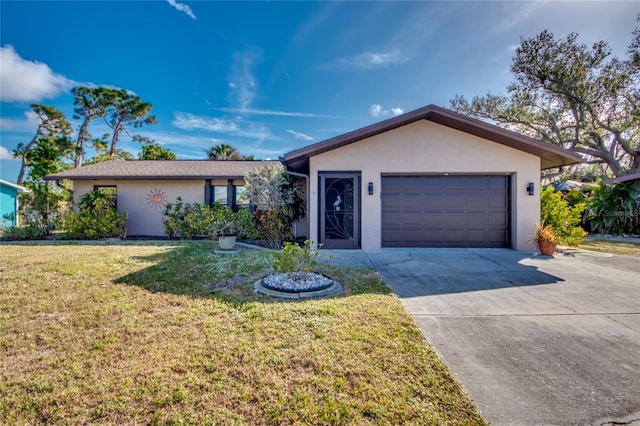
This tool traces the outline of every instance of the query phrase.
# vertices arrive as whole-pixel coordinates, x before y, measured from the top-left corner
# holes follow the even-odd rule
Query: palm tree
[[[222,143],[213,146],[207,150],[207,155],[209,160],[239,160],[243,158],[237,149],[231,145]]]

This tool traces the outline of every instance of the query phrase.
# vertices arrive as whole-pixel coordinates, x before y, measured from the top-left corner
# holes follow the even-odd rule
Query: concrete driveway
[[[577,425],[640,424],[640,259],[569,250],[552,258],[508,250],[490,249],[386,249],[381,251],[352,253],[333,252],[333,263],[347,265],[350,255],[352,266],[373,266],[392,288],[424,333],[426,338],[456,375],[487,421],[495,425],[573,424]]]

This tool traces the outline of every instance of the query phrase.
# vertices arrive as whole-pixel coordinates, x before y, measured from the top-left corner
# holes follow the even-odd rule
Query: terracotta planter
[[[555,242],[545,241],[541,241],[538,243],[539,249],[541,254],[546,255],[552,256],[555,252],[556,251],[557,243]]]
[[[236,236],[234,235],[230,235],[232,236],[220,236],[218,240],[219,246],[221,250],[232,250],[235,246],[236,240]]]

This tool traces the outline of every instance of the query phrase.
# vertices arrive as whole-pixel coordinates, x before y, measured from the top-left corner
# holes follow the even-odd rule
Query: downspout
[[[284,166],[286,172],[291,175],[304,178],[306,183],[305,200],[305,213],[307,236],[308,240],[310,237],[310,216],[308,212],[310,196],[310,176],[308,175],[288,170],[287,165],[284,160],[284,157],[280,157],[279,159]]]

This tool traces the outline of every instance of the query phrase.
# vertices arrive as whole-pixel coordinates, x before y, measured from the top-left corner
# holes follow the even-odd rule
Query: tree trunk
[[[82,166],[84,151],[84,145],[86,137],[86,131],[91,120],[91,118],[87,117],[80,127],[77,140],[77,144],[78,150],[76,151],[75,164],[75,168],[78,168]]]
[[[113,134],[111,144],[110,153],[110,157],[114,157],[116,156],[117,148],[117,144],[119,140],[119,134],[122,130],[122,125],[123,124],[119,123],[117,125],[113,127]]]
[[[22,185],[26,171],[27,164],[27,155],[30,150],[37,140],[39,136],[40,129],[38,129],[37,133],[27,146],[24,149],[24,151],[21,156],[21,168],[18,176],[17,183],[18,185]]]

